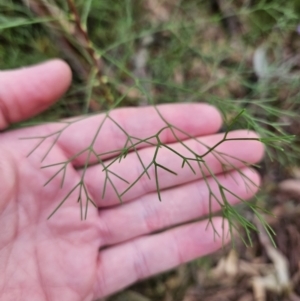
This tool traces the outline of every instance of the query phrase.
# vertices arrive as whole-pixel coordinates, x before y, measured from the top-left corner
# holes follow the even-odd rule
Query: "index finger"
[[[69,159],[74,157],[72,161],[74,166],[80,167],[86,164],[86,160],[89,159],[89,164],[98,162],[95,154],[99,154],[102,160],[115,156],[125,147],[135,143],[140,139],[144,139],[156,135],[162,128],[166,128],[160,133],[159,138],[162,143],[168,143],[176,141],[178,139],[188,139],[187,135],[181,132],[175,130],[177,138],[172,132],[170,124],[193,136],[200,136],[212,134],[216,132],[220,129],[222,122],[221,114],[216,108],[207,104],[183,103],[185,104],[178,104],[158,105],[156,110],[153,106],[134,108],[122,108],[111,111],[109,115],[101,114],[75,122],[69,125],[63,130],[59,139],[58,143],[64,151]],[[54,124],[47,128],[50,133],[64,128],[65,124]],[[141,148],[155,142],[155,138],[147,140],[149,142],[142,142],[137,145],[137,148]]]

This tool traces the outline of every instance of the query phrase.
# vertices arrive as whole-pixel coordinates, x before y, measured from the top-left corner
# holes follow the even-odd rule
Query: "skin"
[[[90,206],[87,220],[81,221],[77,200],[78,192],[73,193],[53,217],[47,221],[49,215],[80,179],[86,159],[86,153],[73,160],[67,169],[64,187],[60,188],[61,173],[44,188],[45,183],[57,170],[57,166],[41,170],[41,166],[65,161],[73,155],[90,144],[97,127],[104,115],[98,115],[76,123],[65,130],[45,160],[40,162],[55,137],[48,138],[30,157],[25,157],[37,144],[38,140],[20,140],[21,137],[43,136],[62,128],[62,124],[51,124],[12,131],[3,131],[12,123],[29,118],[50,106],[67,90],[71,80],[71,71],[65,63],[57,59],[43,64],[17,70],[0,72],[0,187],[0,299],[10,301],[26,300],[37,301],[47,300],[86,301],[104,297],[124,288],[135,282],[215,251],[230,237],[215,236],[213,228],[207,225],[207,221],[194,221],[209,212],[207,186],[200,173],[193,175],[189,168],[181,168],[181,160],[162,149],[158,159],[161,164],[179,173],[177,177],[159,169],[159,176],[162,192],[162,202],[158,201],[155,191],[154,168],[149,170],[151,181],[145,175],[124,197],[124,202],[121,206],[112,188],[108,184],[105,199],[101,198],[104,176],[101,166],[97,165],[95,158],[91,157],[85,176],[85,184],[98,209]],[[209,145],[214,145],[223,135],[217,134],[222,122],[219,112],[214,108],[205,104],[160,105],[159,110],[168,121]],[[112,117],[132,135],[142,138],[155,134],[164,124],[152,107],[119,109],[112,112]],[[220,163],[212,156],[207,156],[208,165],[217,174],[220,182],[241,198],[248,199],[254,195],[260,180],[257,173],[236,160],[230,159],[253,181],[252,189],[246,189],[242,178],[237,171],[229,171],[230,176],[222,174]],[[257,163],[263,157],[263,147],[258,141],[230,141],[219,146],[218,150],[251,163]],[[122,147],[126,139],[112,122],[107,122],[101,132],[101,138],[93,145],[98,154]],[[141,171],[141,166],[135,154],[131,153],[120,164],[116,164],[111,168],[131,183]],[[177,151],[185,152],[181,145],[175,142],[170,132],[165,130],[159,138]],[[148,162],[153,156],[154,148],[144,144],[139,151],[143,161]],[[213,218],[214,228],[221,234],[228,229],[227,223],[218,218]],[[229,133],[232,138],[257,137],[255,133],[243,131]],[[187,145],[200,152],[205,150],[192,141],[186,140]],[[212,189],[219,195],[216,182],[209,178]],[[123,191],[125,183],[116,180],[117,189]],[[233,205],[238,199],[228,194],[228,199]],[[220,208],[214,201],[211,208],[216,211]],[[107,163],[113,158],[103,156]]]

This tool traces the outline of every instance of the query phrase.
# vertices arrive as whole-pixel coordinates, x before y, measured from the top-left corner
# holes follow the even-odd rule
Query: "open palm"
[[[56,137],[50,136],[27,158],[28,153],[33,150],[39,141],[35,139],[29,140],[19,140],[23,137],[39,137],[46,136],[62,128],[63,124],[52,124],[0,133],[0,228],[2,233],[0,237],[0,300],[59,300],[70,301],[93,300],[113,293],[139,280],[174,267],[182,263],[217,250],[225,238],[213,236],[213,227],[207,227],[207,221],[194,221],[209,212],[209,190],[200,173],[194,175],[189,168],[181,168],[181,161],[166,149],[160,151],[159,162],[179,174],[175,176],[162,169],[159,170],[162,202],[158,201],[153,167],[149,169],[150,180],[145,176],[123,196],[124,204],[120,205],[112,185],[107,185],[105,197],[101,197],[105,174],[94,156],[89,158],[90,165],[84,175],[84,186],[98,208],[89,205],[87,220],[81,221],[78,199],[78,184],[82,178],[83,168],[87,159],[87,153],[83,153],[67,165],[63,188],[59,188],[64,173],[59,173],[48,185],[44,185],[60,167],[40,168],[44,166],[66,161],[90,144],[104,115],[98,115],[75,123],[65,130],[44,160],[44,156]],[[9,124],[36,114],[50,105],[67,89],[71,77],[69,69],[63,62],[56,60],[36,67],[0,73],[0,128],[4,129]],[[230,176],[222,174],[222,166],[214,156],[207,156],[207,162],[214,173],[219,174],[218,180],[241,198],[248,199],[256,192],[260,179],[254,171],[243,166],[242,160],[254,163],[262,158],[263,148],[260,143],[253,141],[230,141],[219,146],[218,150],[229,155],[234,165],[239,165],[243,172],[252,182],[252,189],[247,189],[238,171],[230,171]],[[207,145],[214,145],[222,138],[221,134],[215,134],[221,126],[221,119],[217,110],[205,104],[160,105],[160,112],[169,122],[198,137]],[[123,126],[130,135],[141,138],[155,134],[164,124],[152,107],[121,109],[112,112],[113,119]],[[94,146],[96,153],[103,153],[122,148],[126,139],[112,122],[107,122],[101,132],[101,136]],[[137,178],[141,170],[141,164],[135,153],[129,153],[126,159],[112,167],[113,171],[131,183]],[[160,137],[162,141],[181,153],[186,151],[174,138],[169,131],[164,131]],[[138,152],[146,164],[153,156],[154,146],[144,145]],[[232,138],[255,137],[254,133],[238,131],[230,133]],[[74,187],[77,187],[51,219],[46,219]],[[215,217],[214,222],[215,231],[222,233],[227,224]],[[125,181],[117,180],[116,187],[120,192],[127,188]],[[187,140],[186,144],[191,148],[201,152],[194,140]],[[233,204],[239,200],[228,194],[228,198]],[[213,179],[207,178],[212,188],[216,185]],[[212,210],[219,210],[217,203],[212,203]],[[108,155],[101,158],[109,162],[112,158]]]

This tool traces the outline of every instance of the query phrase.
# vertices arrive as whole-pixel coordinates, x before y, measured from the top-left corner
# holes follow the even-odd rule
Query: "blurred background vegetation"
[[[300,96],[300,0],[239,0],[231,1],[213,0],[209,1],[191,0],[0,0],[0,69],[9,69],[36,63],[52,58],[59,57],[67,61],[73,70],[73,83],[68,93],[54,106],[45,113],[37,117],[34,121],[46,121],[91,112],[96,112],[119,106],[141,106],[149,104],[180,102],[207,102],[217,106],[223,113],[226,127],[236,115],[245,110],[233,128],[251,128],[259,133],[267,145],[272,145],[260,171],[264,182],[264,192],[259,199],[269,210],[278,215],[279,219],[269,221],[278,233],[276,241],[283,256],[287,257],[291,280],[295,278],[288,291],[285,285],[275,293],[267,289],[263,300],[300,300],[300,265],[299,204],[300,174],[299,170]],[[274,263],[258,234],[253,234],[254,246],[246,251],[242,245],[237,247],[237,254],[225,250],[225,254],[196,262],[141,284],[108,300],[120,300],[254,300],[255,288],[244,279],[248,274],[235,273],[232,281],[224,283],[212,272],[216,264],[233,258],[239,271],[242,258],[251,265],[260,260],[262,264]],[[289,299],[294,295],[299,299]]]

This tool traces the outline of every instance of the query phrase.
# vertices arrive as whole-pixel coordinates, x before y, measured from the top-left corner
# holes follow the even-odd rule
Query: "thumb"
[[[7,127],[12,123],[27,119],[41,112],[47,108],[52,104],[66,91],[70,84],[71,78],[71,71],[68,65],[61,60],[55,59],[41,64],[24,68],[7,71],[0,71],[0,131]]]
[[[5,208],[16,192],[17,183],[17,176],[16,169],[13,158],[9,152],[4,149],[0,149],[0,204],[0,215],[5,209]]]

